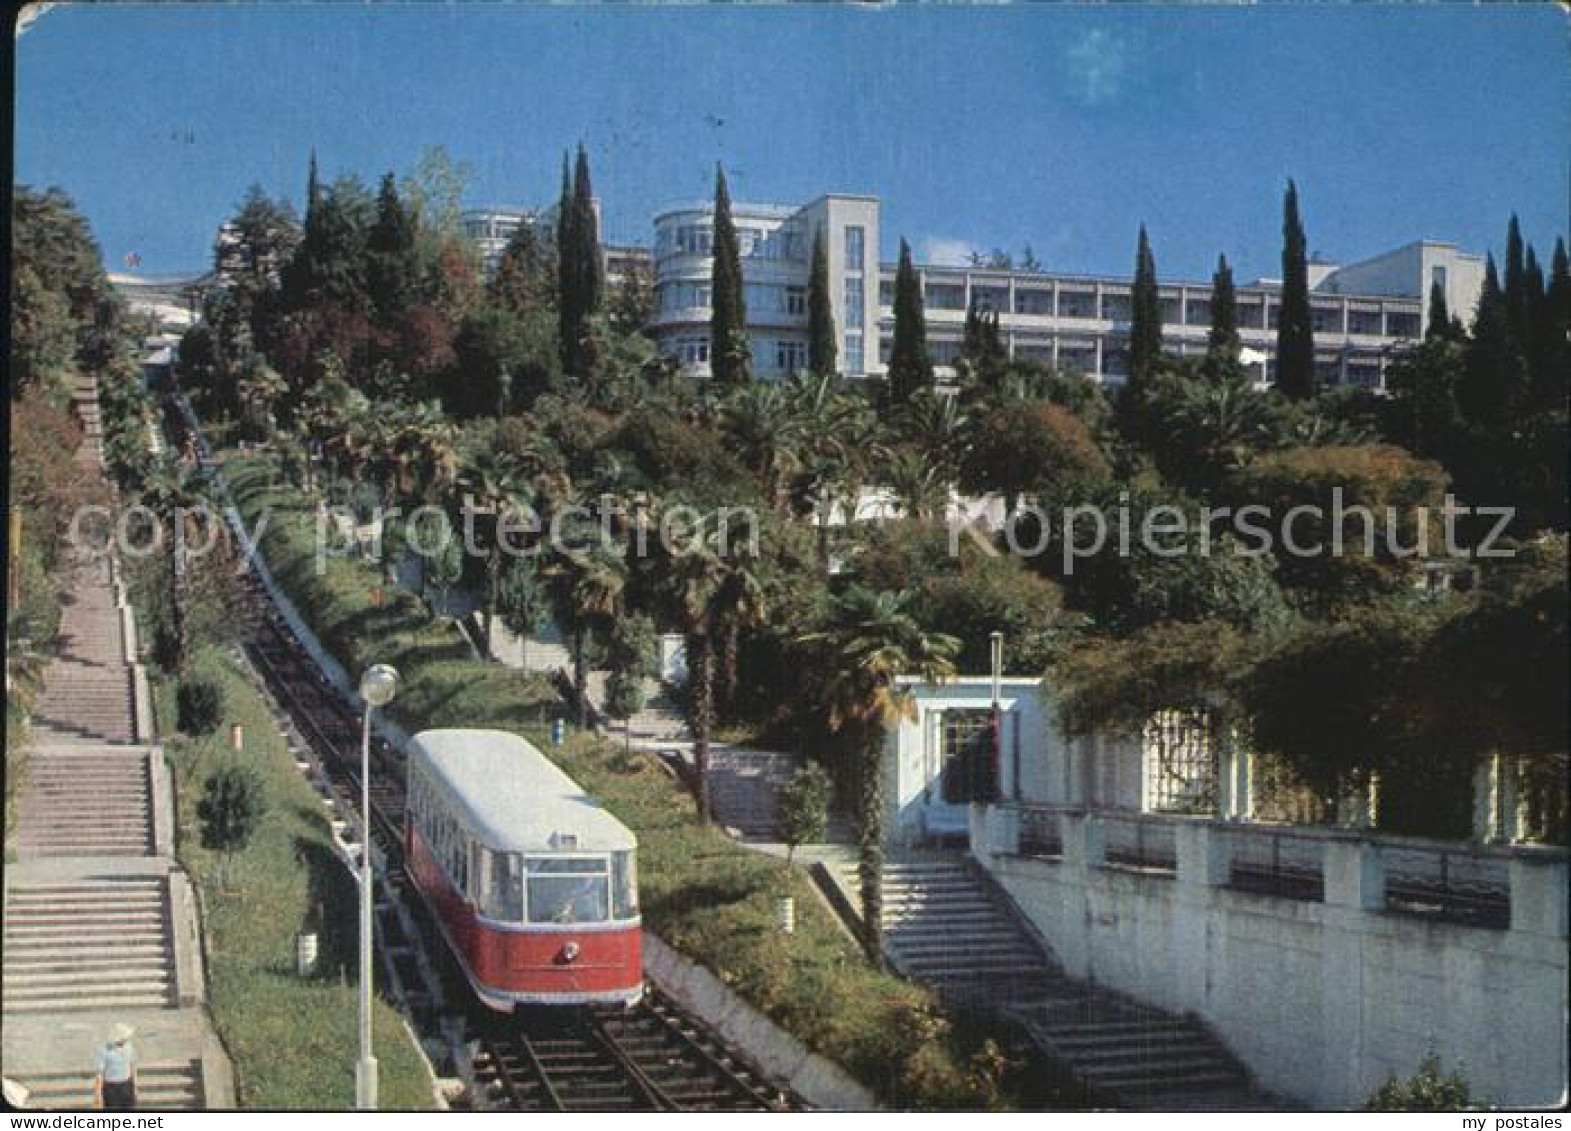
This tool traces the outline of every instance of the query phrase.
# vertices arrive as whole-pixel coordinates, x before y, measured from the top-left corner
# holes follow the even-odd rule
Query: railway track
[[[495,1110],[546,1111],[802,1111],[805,1103],[758,1071],[704,1024],[650,987],[642,1001],[628,1009],[606,1006],[542,1009],[503,1016],[478,1004],[420,900],[406,889],[401,833],[404,813],[403,756],[375,733],[371,740],[371,846],[379,868],[376,913],[381,976],[405,1009],[427,1048],[447,1046],[446,1062],[466,1085],[455,1106]],[[269,694],[304,766],[351,826],[360,807],[361,715],[312,660],[254,573],[243,576],[245,653],[264,690]]]

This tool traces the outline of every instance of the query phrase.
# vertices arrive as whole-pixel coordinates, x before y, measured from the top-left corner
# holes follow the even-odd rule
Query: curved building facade
[[[748,331],[752,349],[754,375],[760,379],[781,380],[807,367],[807,301],[813,241],[820,230],[825,234],[831,295],[842,373],[858,378],[883,372],[877,361],[878,241],[878,200],[870,197],[831,195],[799,208],[734,204],[733,217],[739,240]],[[663,212],[654,221],[654,311],[652,327],[661,351],[702,376],[709,372],[713,219],[713,207],[707,204]]]

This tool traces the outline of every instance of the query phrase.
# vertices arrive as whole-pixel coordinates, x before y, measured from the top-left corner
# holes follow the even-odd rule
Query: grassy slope
[[[697,823],[690,798],[653,760],[587,734],[552,752],[568,772],[639,834],[641,853],[641,890],[646,924],[678,949],[712,970],[750,1002],[816,1050],[841,1064],[895,1107],[976,1106],[980,1097],[946,1034],[949,1027],[926,991],[869,967],[830,917],[800,873],[787,874],[779,863],[741,848],[717,830]],[[239,507],[252,529],[265,508],[270,518],[262,539],[267,563],[328,647],[352,672],[378,660],[396,665],[406,682],[392,712],[410,730],[438,726],[499,727],[523,732],[547,749],[540,725],[559,709],[554,694],[538,680],[470,657],[452,626],[435,623],[412,594],[382,592],[375,569],[355,561],[329,557],[322,575],[314,570],[314,521],[292,490],[273,486],[272,466],[259,456],[229,457],[224,465]],[[797,933],[785,937],[773,928],[773,898],[788,884],[797,898]]]
[[[208,647],[192,660],[192,671],[222,684],[225,695],[223,723],[213,736],[193,739],[175,734],[173,680],[155,685],[156,708],[177,782],[180,858],[203,893],[211,1013],[235,1065],[239,1103],[247,1108],[351,1108],[357,1051],[356,884],[335,856],[321,801],[297,770],[262,699],[226,652]],[[196,810],[206,777],[229,757],[228,726],[242,724],[247,748],[242,756],[264,779],[268,810],[251,845],[234,859],[230,894],[217,894],[215,883],[216,856],[201,847]],[[374,1031],[383,1108],[432,1108],[431,1080],[395,1009],[379,1001],[375,1010]],[[313,902],[321,904],[325,921],[317,977],[303,980],[294,975],[294,934]]]

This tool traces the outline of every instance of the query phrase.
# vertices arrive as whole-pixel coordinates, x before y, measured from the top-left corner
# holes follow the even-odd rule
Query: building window
[[[1209,325],[1211,317],[1211,307],[1209,299],[1191,297],[1186,304],[1186,324],[1193,326],[1204,326]]]
[[[1067,318],[1089,319],[1095,317],[1095,301],[1094,294],[1090,292],[1068,291],[1061,290],[1059,294],[1059,316]]]
[[[1015,314],[1045,316],[1053,313],[1052,291],[1022,288],[1016,290],[1015,303]]]
[[[853,374],[861,374],[865,368],[863,344],[863,334],[858,331],[849,331],[844,336],[845,372]]]
[[[785,374],[789,375],[805,368],[807,363],[807,348],[805,342],[790,340],[777,340],[775,352],[776,369]]]
[[[801,315],[805,313],[806,307],[806,288],[799,286],[787,286],[785,290],[786,312],[795,315]]]
[[[993,313],[1004,312],[1008,310],[1008,287],[990,287],[974,286],[973,291],[973,304],[978,310]]]
[[[926,305],[929,309],[940,310],[965,310],[965,287],[960,284],[929,283],[926,292]]]
[[[1443,265],[1434,265],[1431,271],[1431,285],[1445,290],[1447,283],[1447,268]]]
[[[684,337],[676,339],[674,346],[674,354],[684,365],[707,364],[709,360],[709,342],[707,337]]]
[[[1100,318],[1107,321],[1124,322],[1131,320],[1131,296],[1127,294],[1121,294],[1103,293]]]
[[[1339,307],[1316,304],[1311,307],[1312,325],[1313,331],[1317,333],[1341,333],[1341,312]]]
[[[879,302],[881,307],[892,307],[894,299],[894,283],[890,280],[881,280],[879,287]]]
[[[1348,333],[1363,335],[1379,335],[1381,331],[1381,321],[1379,312],[1374,310],[1350,309],[1348,313]]]
[[[1417,312],[1394,311],[1387,310],[1386,315],[1386,336],[1401,338],[1419,338],[1419,316]]]
[[[685,254],[706,255],[710,253],[712,244],[712,227],[705,225],[684,225],[677,230],[676,245],[678,253]]]
[[[859,329],[864,325],[865,320],[863,296],[863,286],[861,277],[845,279],[844,296],[845,323],[847,327]]]
[[[860,226],[846,226],[845,231],[845,269],[849,271],[861,271],[864,267],[864,228]]]

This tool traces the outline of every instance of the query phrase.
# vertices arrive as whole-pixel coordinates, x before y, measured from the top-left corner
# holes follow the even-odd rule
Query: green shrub
[[[780,794],[778,801],[778,820],[783,838],[788,847],[788,862],[800,844],[819,842],[826,833],[831,787],[829,775],[821,765],[810,763],[797,770]]]
[[[1422,1061],[1417,1072],[1405,1082],[1394,1076],[1369,1096],[1364,1105],[1366,1111],[1450,1112],[1470,1110],[1472,1106],[1469,1087],[1459,1067],[1446,1074],[1442,1075],[1438,1056],[1431,1054]]]
[[[217,728],[224,709],[223,692],[217,683],[204,679],[192,678],[181,681],[177,695],[177,725],[182,732],[195,737],[209,735]]]

